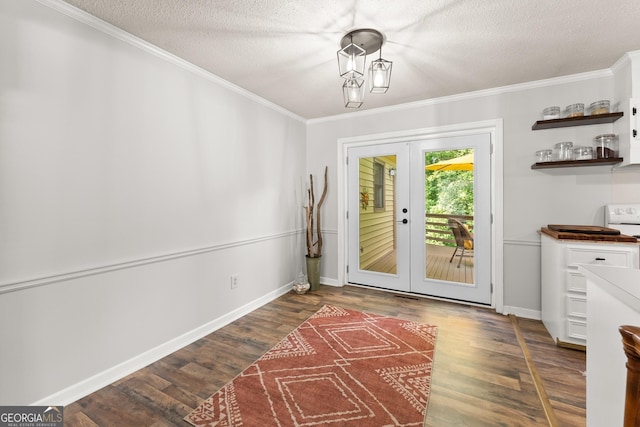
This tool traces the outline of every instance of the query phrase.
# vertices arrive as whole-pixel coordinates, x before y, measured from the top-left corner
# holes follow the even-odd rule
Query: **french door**
[[[490,175],[491,135],[488,133],[354,147],[348,148],[348,189],[348,282],[388,289],[485,304],[491,304],[491,212]],[[456,238],[463,230],[466,234],[465,241]]]

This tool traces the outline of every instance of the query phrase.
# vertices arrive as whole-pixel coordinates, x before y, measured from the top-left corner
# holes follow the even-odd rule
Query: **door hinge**
[[[636,115],[637,114],[637,110],[636,107],[633,107],[632,110],[632,115]]]
[[[349,219],[349,211],[346,211],[346,219]]]
[[[633,129],[633,138],[636,138],[637,136],[637,130],[635,129]]]
[[[348,157],[347,158],[346,156],[345,161],[348,166]]]
[[[494,152],[494,145],[492,142],[490,145],[490,154],[493,154]]]
[[[347,264],[346,268],[346,272],[349,273],[349,267]]]

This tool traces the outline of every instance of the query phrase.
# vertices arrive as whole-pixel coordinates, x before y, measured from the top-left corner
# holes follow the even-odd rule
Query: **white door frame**
[[[348,182],[346,161],[348,148],[357,146],[410,141],[418,139],[430,139],[450,136],[467,135],[478,133],[490,133],[492,142],[491,167],[491,191],[492,195],[491,206],[493,221],[491,240],[491,281],[493,285],[492,300],[491,306],[499,313],[503,312],[504,302],[503,273],[503,119],[491,120],[436,127],[344,138],[337,139],[338,217],[337,242],[338,246],[338,284],[345,284],[347,276],[346,268],[347,264],[348,230],[346,213],[347,209],[347,188]]]

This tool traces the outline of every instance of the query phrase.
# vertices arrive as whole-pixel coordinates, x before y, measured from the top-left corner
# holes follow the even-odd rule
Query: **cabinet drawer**
[[[569,316],[580,317],[586,319],[587,313],[587,301],[586,297],[567,295],[567,315]]]
[[[571,319],[567,319],[567,336],[571,338],[582,340],[586,340],[587,336],[587,326],[586,321],[580,321]]]
[[[633,267],[632,256],[632,251],[629,249],[606,249],[608,250],[586,248],[568,247],[567,250],[567,266],[575,266],[578,264],[595,264],[631,268]]]
[[[575,292],[582,293],[586,295],[586,277],[582,274],[577,271],[571,270],[566,272],[566,280],[565,278],[566,286],[566,290],[569,292]]]

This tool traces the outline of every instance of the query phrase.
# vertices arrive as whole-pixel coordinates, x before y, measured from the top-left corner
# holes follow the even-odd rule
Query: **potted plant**
[[[325,167],[324,176],[324,184],[322,194],[316,206],[315,195],[314,190],[313,175],[310,173],[310,185],[307,191],[308,195],[308,205],[304,207],[306,223],[306,245],[307,249],[306,260],[307,272],[308,280],[311,286],[311,290],[315,290],[319,289],[320,281],[320,261],[322,254],[322,249],[323,243],[321,227],[321,208],[324,202],[327,191],[327,179],[328,167]],[[314,234],[314,224],[315,226],[315,237]]]

